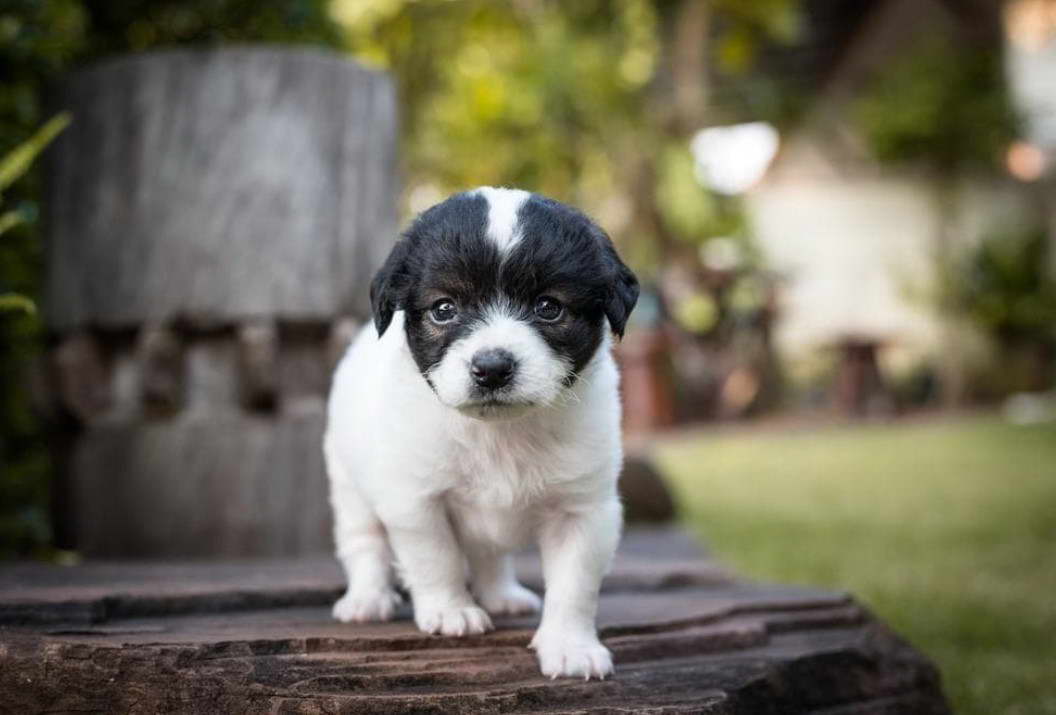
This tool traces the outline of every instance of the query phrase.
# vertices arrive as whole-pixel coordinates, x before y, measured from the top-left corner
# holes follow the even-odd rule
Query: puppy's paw
[[[542,604],[541,598],[533,592],[515,581],[489,589],[482,589],[478,595],[478,601],[488,613],[495,615],[509,614],[516,615],[538,612]]]
[[[415,606],[415,621],[420,630],[427,633],[454,636],[460,636],[481,634],[493,629],[493,625],[489,616],[484,610],[475,605],[447,607],[433,607],[425,605],[421,607]]]
[[[332,614],[335,619],[344,623],[360,623],[376,621],[387,621],[392,619],[396,608],[402,599],[394,589],[384,589],[380,590],[362,593],[349,591],[333,604]]]
[[[562,677],[580,677],[586,680],[593,678],[603,679],[614,672],[611,653],[594,635],[579,635],[537,631],[529,647],[535,650],[543,675],[553,678]]]

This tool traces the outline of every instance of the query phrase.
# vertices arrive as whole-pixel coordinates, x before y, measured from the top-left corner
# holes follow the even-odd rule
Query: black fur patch
[[[505,257],[486,236],[489,204],[481,194],[465,193],[454,196],[422,213],[405,233],[372,283],[371,300],[378,334],[385,332],[395,310],[406,311],[405,329],[412,354],[423,375],[441,360],[448,346],[477,327],[487,307],[504,298],[515,316],[533,325],[554,352],[567,358],[573,369],[565,378],[570,385],[599,347],[606,318],[614,332],[620,336],[638,295],[637,279],[619,259],[607,235],[580,211],[533,193],[518,211],[518,227],[521,237]],[[566,307],[562,317],[553,323],[535,318],[534,305],[543,294],[555,298]],[[458,318],[440,326],[429,318],[430,308],[441,298],[451,298],[459,308]]]

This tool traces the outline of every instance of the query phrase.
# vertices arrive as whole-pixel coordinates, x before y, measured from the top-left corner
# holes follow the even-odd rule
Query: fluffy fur
[[[611,355],[612,334],[620,335],[639,292],[633,275],[618,258],[606,234],[582,214],[555,201],[521,191],[485,188],[455,196],[421,214],[394,248],[372,285],[373,324],[364,328],[338,366],[333,382],[324,447],[334,512],[337,555],[348,575],[348,590],[332,609],[337,620],[355,622],[391,619],[399,599],[394,583],[394,562],[413,600],[415,621],[422,631],[452,635],[482,633],[492,628],[490,614],[544,611],[532,644],[544,675],[602,678],[613,671],[610,653],[597,638],[595,620],[599,587],[617,545],[622,517],[615,484],[622,460],[617,370]],[[546,591],[545,603],[515,580],[509,553],[533,540],[541,547]]]

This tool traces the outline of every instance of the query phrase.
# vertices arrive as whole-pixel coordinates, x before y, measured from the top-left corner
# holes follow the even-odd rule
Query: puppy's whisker
[[[566,404],[568,404],[567,397],[570,396],[573,398],[576,403],[582,403],[582,400],[577,392],[572,388],[570,387],[566,389],[566,393],[564,396],[566,399]]]

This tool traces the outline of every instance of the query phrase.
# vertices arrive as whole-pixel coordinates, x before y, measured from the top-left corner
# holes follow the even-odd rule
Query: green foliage
[[[1053,276],[1053,264],[1050,258],[1050,242],[1045,230],[1037,230],[1008,235],[993,235],[983,240],[977,249],[969,254],[964,266],[952,276],[953,297],[968,316],[989,334],[1006,341],[1027,340],[1056,343],[1056,280]]]
[[[5,369],[0,379],[9,390],[0,402],[0,472],[0,557],[24,553],[48,542],[50,533],[46,507],[48,495],[48,463],[34,418],[29,407],[25,386],[27,356],[33,352],[40,332],[34,301],[19,291],[0,291],[0,337],[4,342],[0,355],[0,363]],[[0,191],[7,189],[28,171],[34,159],[69,124],[70,116],[64,113],[52,118],[31,137],[0,158]],[[35,212],[25,206],[0,213],[0,234],[28,224]],[[8,264],[0,262],[0,288],[13,272]]]
[[[1017,122],[1005,88],[1000,53],[982,51],[974,47],[956,46],[952,43],[935,37],[932,42],[886,66],[868,91],[857,103],[854,113],[877,159],[890,162],[923,162],[942,170],[975,165],[993,167],[999,162],[1010,141],[1014,138]]]
[[[408,212],[420,210],[448,193],[481,184],[520,186],[557,197],[583,208],[603,224],[647,283],[666,261],[695,262],[699,248],[715,237],[732,237],[743,248],[741,270],[747,274],[758,266],[758,254],[751,249],[743,207],[737,199],[718,196],[704,188],[696,176],[687,136],[671,128],[666,85],[673,51],[662,52],[684,3],[626,0],[492,2],[488,0],[334,0],[333,17],[341,24],[352,55],[394,72],[401,93],[403,174],[408,178]],[[758,52],[768,41],[791,41],[798,33],[798,3],[793,0],[742,3],[731,0],[710,7],[718,35],[741,43],[736,62],[719,68],[746,86]],[[693,333],[727,340],[726,326],[745,313],[754,296],[747,281],[736,291],[699,291],[670,306],[679,325]],[[694,130],[711,118],[689,117],[682,124]]]
[[[27,552],[47,542],[50,537],[46,506],[48,494],[48,463],[34,418],[29,408],[25,382],[27,356],[33,352],[40,332],[34,301],[21,292],[0,290],[0,365],[5,369],[0,377],[5,390],[0,406],[0,473],[0,557]],[[69,124],[70,116],[63,113],[54,117],[29,138],[0,158],[0,192],[8,189],[29,170],[34,159]],[[0,213],[0,235],[29,224],[35,212],[26,206]],[[0,264],[0,289],[12,278],[18,278],[18,266],[3,260]],[[15,254],[0,252],[0,259],[5,259]]]
[[[0,158],[0,194],[17,179],[27,172],[35,157],[72,121],[70,115],[64,112],[52,118],[31,137],[19,145],[5,156]],[[0,218],[0,234],[3,230],[4,218]],[[12,215],[8,213],[5,217]],[[6,219],[10,221],[15,219]]]
[[[0,315],[6,312],[21,312],[30,315],[36,315],[36,307],[34,302],[25,296],[15,293],[2,293],[0,296]]]
[[[696,246],[715,236],[736,235],[746,240],[747,229],[739,202],[712,195],[694,177],[687,136],[672,133],[667,122],[665,62],[674,61],[660,50],[670,39],[681,3],[650,0],[611,0],[499,2],[483,0],[333,0],[332,15],[342,28],[351,55],[394,72],[401,93],[403,174],[407,177],[409,211],[418,210],[450,192],[481,184],[516,185],[549,194],[582,207],[605,225],[646,278],[664,259],[665,236]],[[721,47],[725,37],[742,44],[735,66],[720,65],[718,72],[738,76],[738,85],[758,85],[759,75],[747,76],[760,50],[769,42],[790,42],[800,35],[798,1],[789,0],[742,3],[729,0],[711,6]],[[652,210],[659,221],[642,218]]]
[[[732,75],[743,76],[748,74],[755,65],[755,59],[769,41],[781,44],[792,44],[800,39],[803,33],[802,20],[799,3],[786,0],[756,0],[750,3],[739,0],[718,0],[714,5],[719,18],[727,24],[727,31],[719,35],[714,54],[714,58],[720,69]]]
[[[50,462],[38,421],[31,409],[28,391],[29,363],[42,339],[42,331],[33,302],[20,293],[0,293],[0,395],[0,558],[30,553],[48,543],[50,536],[48,513]],[[0,239],[0,246],[8,242]]]
[[[692,154],[684,142],[671,142],[666,145],[659,155],[657,166],[657,207],[669,232],[683,240],[698,245],[716,236],[744,235],[747,229],[741,204],[736,199],[711,193],[703,188],[696,175]]]
[[[25,218],[23,213],[17,210],[11,210],[0,214],[0,235],[8,231],[24,222]]]
[[[0,159],[0,200],[2,200],[2,192],[28,170],[34,159],[70,122],[70,116],[66,113],[61,113],[51,119],[31,137]],[[18,293],[0,293],[0,317],[6,312],[17,311],[33,315],[37,312],[32,299]],[[12,210],[0,214],[0,235],[23,222],[24,218],[23,212]]]
[[[657,17],[648,0],[594,0],[560,4],[555,2],[501,3],[482,1],[406,0],[336,1],[332,12],[345,30],[348,46],[354,56],[390,69],[397,77],[403,109],[403,152],[412,189],[424,185],[437,195],[479,184],[522,185],[595,208],[618,191],[621,155],[631,154],[636,142],[647,145],[652,139],[644,132],[645,90],[658,60]]]
[[[80,0],[6,0],[0,7],[0,154],[20,142],[42,121],[42,89],[45,82],[68,66],[83,47],[87,18]]]
[[[201,0],[81,0],[89,21],[84,53],[88,56],[98,56],[121,52],[132,52],[173,45],[206,45],[245,42],[275,42],[335,46],[340,38],[337,29],[328,16],[328,0]]]

